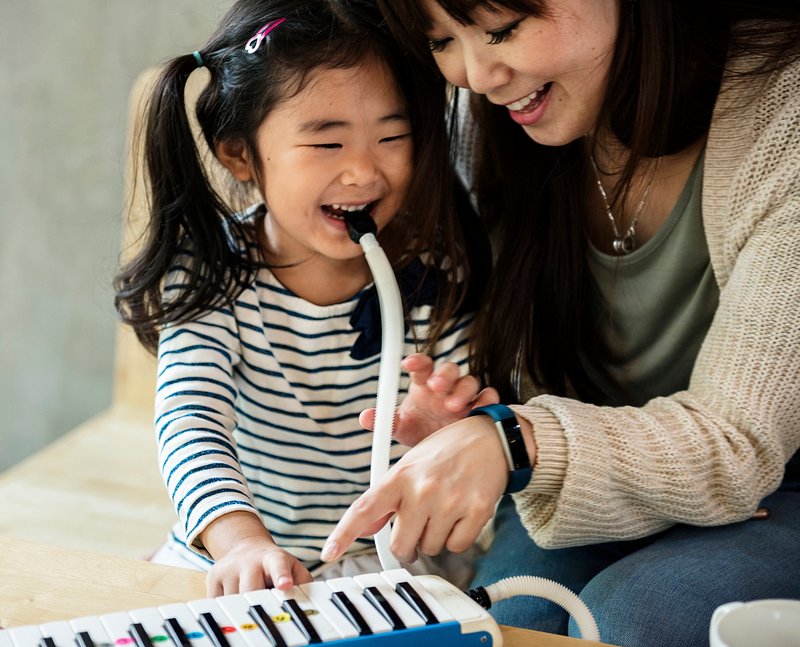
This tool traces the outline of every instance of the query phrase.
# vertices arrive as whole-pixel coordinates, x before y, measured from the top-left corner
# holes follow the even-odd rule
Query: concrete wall
[[[64,0],[0,0],[0,470],[7,468],[110,404],[115,320],[111,284],[116,268],[120,236],[128,92],[137,73],[172,56],[200,48],[231,0]]]

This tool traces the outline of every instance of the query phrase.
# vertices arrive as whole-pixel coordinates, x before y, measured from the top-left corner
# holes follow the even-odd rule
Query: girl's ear
[[[219,142],[216,146],[215,154],[218,159],[238,181],[245,182],[255,179],[252,162],[249,152],[242,139],[238,139]]]

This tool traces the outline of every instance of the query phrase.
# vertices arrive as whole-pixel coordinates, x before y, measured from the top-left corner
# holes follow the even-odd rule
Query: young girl
[[[464,307],[468,265],[467,230],[457,214],[455,188],[441,116],[440,89],[420,84],[381,25],[371,3],[361,0],[241,0],[234,5],[203,49],[172,60],[165,67],[152,94],[147,114],[144,150],[152,211],[142,250],[117,278],[118,310],[149,349],[158,344],[158,382],[155,420],[161,470],[180,520],[158,559],[207,569],[210,596],[274,585],[282,589],[311,579],[323,541],[347,506],[368,487],[372,434],[360,428],[357,414],[374,402],[380,356],[380,318],[375,290],[361,248],[349,239],[342,215],[364,209],[377,224],[381,243],[396,268],[407,309],[406,353],[421,345],[440,360],[463,365],[467,358],[466,339],[470,318]],[[239,186],[255,185],[263,202],[242,213],[212,188],[195,143],[183,99],[187,78],[200,66],[211,76],[196,105],[196,115],[206,143]],[[380,570],[371,544],[362,540],[336,572]],[[466,379],[462,387],[475,393],[474,380]],[[459,567],[450,577],[469,575]]]
[[[476,372],[499,390],[505,403],[438,430],[406,453],[398,465],[347,514],[324,555],[334,558],[360,532],[396,511],[392,546],[397,556],[469,546],[506,489],[494,520],[495,544],[477,566],[476,584],[489,584],[505,576],[529,573],[553,578],[579,593],[596,617],[603,641],[627,647],[706,646],[713,608],[728,601],[770,597],[800,598],[800,415],[800,280],[800,4],[777,0],[377,0],[399,37],[460,90],[458,147],[480,210],[492,226],[497,262],[474,331]],[[560,633],[572,631],[563,612],[550,604],[518,596],[492,608],[498,622]],[[510,461],[504,457],[492,415],[526,447]]]

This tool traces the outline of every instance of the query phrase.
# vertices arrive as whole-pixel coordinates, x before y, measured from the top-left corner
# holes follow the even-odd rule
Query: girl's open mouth
[[[364,211],[371,213],[378,201],[374,201],[372,202],[350,205],[334,204],[322,205],[322,210],[331,217],[336,219],[343,220],[345,212]]]

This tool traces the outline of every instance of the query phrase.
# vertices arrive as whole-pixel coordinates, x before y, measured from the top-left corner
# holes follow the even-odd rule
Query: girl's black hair
[[[421,253],[430,252],[435,259],[452,259],[468,280],[471,270],[467,247],[482,237],[472,231],[478,224],[451,167],[445,122],[444,82],[432,74],[417,75],[383,24],[383,19],[371,0],[238,0],[199,53],[211,79],[198,98],[195,110],[203,138],[212,152],[220,142],[242,141],[253,159],[257,161],[256,130],[274,107],[290,93],[301,91],[310,74],[319,69],[352,68],[374,59],[387,65],[407,103],[414,137],[414,169],[405,205],[381,234],[381,241],[394,265],[400,266]],[[147,104],[144,123],[144,160],[150,217],[137,255],[123,266],[115,281],[115,304],[122,320],[132,326],[141,342],[154,353],[160,329],[168,322],[184,321],[221,304],[232,302],[265,262],[253,236],[237,214],[241,207],[227,202],[209,180],[207,168],[196,145],[184,98],[188,78],[197,67],[197,57],[190,53],[171,60],[164,66]],[[429,343],[430,347],[463,300],[463,286],[445,280],[438,296]],[[189,248],[193,259],[179,297],[162,298],[163,281],[182,251]],[[252,54],[244,46],[267,21],[285,18]],[[246,253],[231,240],[247,241]]]
[[[507,110],[473,94],[471,108],[480,129],[475,185],[481,216],[497,238],[496,263],[473,336],[473,371],[498,389],[507,402],[519,397],[515,378],[522,369],[539,389],[561,395],[576,394],[586,401],[603,402],[603,396],[592,383],[585,362],[590,362],[595,372],[608,375],[603,367],[614,358],[614,350],[606,345],[592,315],[597,293],[587,265],[588,235],[586,223],[592,171],[588,159],[593,143],[584,138],[560,147],[539,146],[508,118]],[[780,69],[800,57],[800,3],[794,0],[620,0],[620,26],[598,131],[606,127],[630,150],[617,199],[629,190],[634,171],[642,159],[675,153],[706,136],[722,78],[728,62],[748,56],[749,70],[739,75],[744,82]],[[425,34],[432,24],[421,0],[376,0],[393,31],[426,66],[433,62]],[[474,10],[505,8],[547,19],[549,6],[557,0],[435,0],[451,17],[463,24],[474,24]]]

